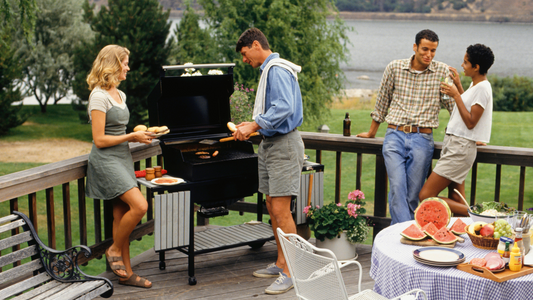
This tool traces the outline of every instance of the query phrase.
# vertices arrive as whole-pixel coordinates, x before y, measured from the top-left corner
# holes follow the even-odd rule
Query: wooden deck
[[[198,255],[195,259],[197,285],[192,286],[188,285],[187,264],[187,256],[176,250],[166,251],[166,270],[159,270],[159,256],[153,249],[135,257],[132,262],[134,272],[151,280],[153,284],[152,289],[146,289],[119,285],[117,277],[109,271],[100,275],[111,279],[115,288],[114,294],[110,299],[225,299],[296,299],[294,289],[282,295],[271,295],[265,294],[264,289],[276,279],[270,278],[257,278],[252,276],[252,272],[257,269],[263,268],[268,264],[275,261],[276,255],[276,243],[272,241],[266,243],[263,247],[254,250],[246,246]],[[357,251],[359,255],[358,261],[363,265],[363,273],[362,290],[373,288],[374,283],[369,274],[371,260],[371,245],[357,245]],[[357,293],[357,280],[358,274],[356,266],[349,266],[342,272],[349,296]]]

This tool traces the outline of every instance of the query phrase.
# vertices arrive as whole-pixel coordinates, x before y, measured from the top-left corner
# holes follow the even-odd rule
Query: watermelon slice
[[[457,219],[454,223],[450,228],[450,231],[457,235],[461,235],[466,233],[466,228],[467,224],[464,223],[461,219]]]
[[[412,240],[421,240],[425,238],[426,238],[426,234],[418,227],[414,224],[412,224],[408,227],[402,232],[400,234],[406,238]]]
[[[447,226],[451,218],[451,211],[449,207],[445,201],[437,197],[432,197],[426,199],[421,202],[415,211],[415,221],[420,228],[424,227],[427,223],[432,223],[439,229]]]
[[[438,231],[438,228],[434,224],[430,222],[431,223],[427,223],[421,230],[427,235],[431,237]]]
[[[435,233],[432,237],[435,241],[441,244],[449,244],[453,243],[457,241],[457,236],[452,233],[444,226]]]

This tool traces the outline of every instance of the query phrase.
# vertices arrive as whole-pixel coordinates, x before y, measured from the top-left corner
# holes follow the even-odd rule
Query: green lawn
[[[30,125],[21,126],[12,130],[6,135],[0,137],[0,142],[20,141],[44,138],[70,138],[85,141],[91,141],[91,131],[90,126],[79,121],[77,112],[73,111],[70,105],[51,105],[43,116],[37,106],[24,106],[24,111],[32,114],[28,121]],[[495,112],[493,116],[492,136],[491,145],[496,145],[533,148],[533,141],[528,134],[533,131],[533,113],[527,112],[514,113],[504,112]],[[345,111],[349,112],[352,122],[352,135],[368,130],[371,120],[369,116],[371,110],[333,109],[325,124],[329,125],[331,133],[341,133]],[[501,200],[516,206],[518,195],[519,167],[502,166],[502,175]],[[479,164],[477,201],[492,201],[494,195],[495,165]],[[375,157],[371,155],[363,155],[362,189],[366,196],[367,203],[366,207],[369,214],[373,213]],[[342,199],[346,199],[349,192],[355,188],[355,176],[356,154],[344,153],[342,157],[342,185],[341,189]],[[323,152],[322,157],[325,170],[324,196],[326,203],[334,200],[335,152]],[[63,211],[61,187],[54,187],[56,221],[57,249],[64,249]],[[77,194],[77,184],[73,181],[70,186],[72,202],[71,206],[73,239],[73,244],[79,244],[79,234]],[[230,212],[229,216],[211,219],[210,224],[225,225],[238,224],[255,219],[255,214],[245,213],[242,217],[236,212]],[[44,192],[39,192],[37,196],[39,213],[38,222],[40,228],[39,235],[43,240],[47,241],[46,226],[46,209]],[[37,163],[0,163],[0,176],[41,165]],[[145,236],[142,240],[132,242],[131,250],[133,257],[153,247],[153,236]],[[435,141],[442,141],[449,116],[445,110],[440,113],[441,127],[434,132]],[[84,270],[90,274],[99,274],[105,270],[104,260],[92,260]],[[531,187],[532,179],[526,174],[525,207],[533,207],[533,191]],[[87,198],[88,229],[94,228],[93,211],[93,201]],[[19,198],[19,210],[27,213],[27,197]],[[0,215],[9,214],[9,202],[0,203]],[[316,125],[299,128],[303,131],[316,131]],[[306,150],[312,161],[315,159],[315,150]],[[94,244],[94,232],[89,231],[89,244]],[[384,137],[385,125],[378,130],[378,137]],[[466,183],[467,196],[470,192],[470,175]],[[247,201],[256,202],[256,197],[250,197]],[[371,243],[370,238],[366,243]]]

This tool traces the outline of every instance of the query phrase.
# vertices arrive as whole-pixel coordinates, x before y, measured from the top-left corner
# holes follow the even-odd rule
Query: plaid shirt
[[[371,115],[374,120],[379,123],[388,122],[386,123],[400,126],[405,125],[416,125],[420,127],[426,127],[437,128],[439,125],[438,115],[441,108],[441,102],[451,114],[455,103],[453,99],[440,92],[440,82],[441,78],[449,77],[449,70],[447,65],[443,63],[435,61],[431,62],[427,69],[420,73],[415,72],[411,67],[411,62],[414,58],[414,54],[410,59],[397,60],[390,62],[384,73],[378,93],[375,108]]]

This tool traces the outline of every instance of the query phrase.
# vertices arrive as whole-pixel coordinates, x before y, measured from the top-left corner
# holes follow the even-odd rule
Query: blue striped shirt
[[[255,122],[262,128],[258,131],[265,136],[272,136],[277,133],[284,134],[290,132],[303,123],[303,109],[302,98],[298,81],[289,71],[277,66],[272,66],[268,73],[265,101],[265,113],[257,116]],[[270,60],[274,58],[279,58],[279,53],[272,53],[264,62],[260,68],[261,74]]]

